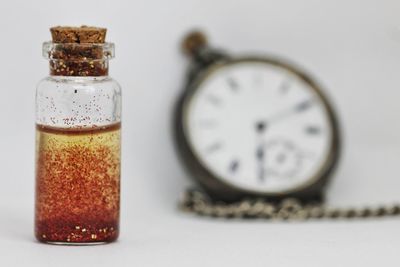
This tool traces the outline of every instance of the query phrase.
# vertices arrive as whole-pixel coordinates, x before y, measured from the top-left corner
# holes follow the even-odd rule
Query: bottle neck
[[[93,77],[108,76],[109,70],[109,59],[99,59],[93,60],[85,59],[81,60],[73,59],[75,60],[63,59],[49,59],[50,75],[53,76],[64,76]]]
[[[43,45],[43,56],[49,60],[50,74],[52,76],[60,76],[67,77],[65,76],[82,77],[95,77],[108,76],[109,66],[109,60],[114,57],[114,44],[110,43],[61,43],[45,42]]]

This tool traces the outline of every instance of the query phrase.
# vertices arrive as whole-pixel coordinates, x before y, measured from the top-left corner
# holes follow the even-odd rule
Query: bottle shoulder
[[[116,80],[109,76],[93,77],[89,77],[69,76],[47,76],[45,77],[39,81],[39,85],[43,83],[68,84],[93,84],[110,83],[114,83],[119,84]]]

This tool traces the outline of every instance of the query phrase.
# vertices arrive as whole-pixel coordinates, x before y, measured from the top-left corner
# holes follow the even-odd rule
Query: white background
[[[174,153],[171,135],[171,109],[183,86],[183,76],[187,62],[178,49],[180,39],[185,32],[193,27],[201,27],[207,31],[213,44],[227,48],[234,52],[266,52],[284,56],[303,66],[325,85],[339,112],[345,139],[345,149],[339,170],[328,191],[329,203],[343,206],[400,201],[400,138],[400,12],[400,1],[337,0],[333,1],[244,0],[92,1],[0,1],[0,85],[1,89],[0,106],[1,131],[0,152],[0,266],[259,266],[399,266],[398,249],[400,245],[400,219],[389,219],[345,222],[276,223],[256,221],[228,221],[199,218],[180,213],[176,208],[178,195],[189,184]],[[36,83],[48,73],[47,64],[41,57],[41,42],[50,39],[49,26],[86,24],[104,26],[109,29],[108,39],[117,44],[117,58],[111,62],[111,75],[121,83],[124,93],[122,215],[122,233],[118,242],[110,245],[90,247],[64,247],[39,244],[33,239],[34,169],[34,92]]]

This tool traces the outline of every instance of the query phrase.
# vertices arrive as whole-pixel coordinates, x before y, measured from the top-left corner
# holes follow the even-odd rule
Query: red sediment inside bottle
[[[69,129],[63,129],[37,125],[36,170],[35,234],[37,239],[42,242],[65,243],[87,243],[110,242],[118,238],[119,230],[120,180],[120,122],[109,126],[93,128]]]

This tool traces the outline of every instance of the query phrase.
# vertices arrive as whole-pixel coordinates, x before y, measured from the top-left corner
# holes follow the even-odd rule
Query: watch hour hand
[[[264,181],[265,179],[265,170],[264,165],[265,149],[264,144],[261,144],[257,147],[256,152],[256,158],[258,165],[258,177],[260,181]]]

